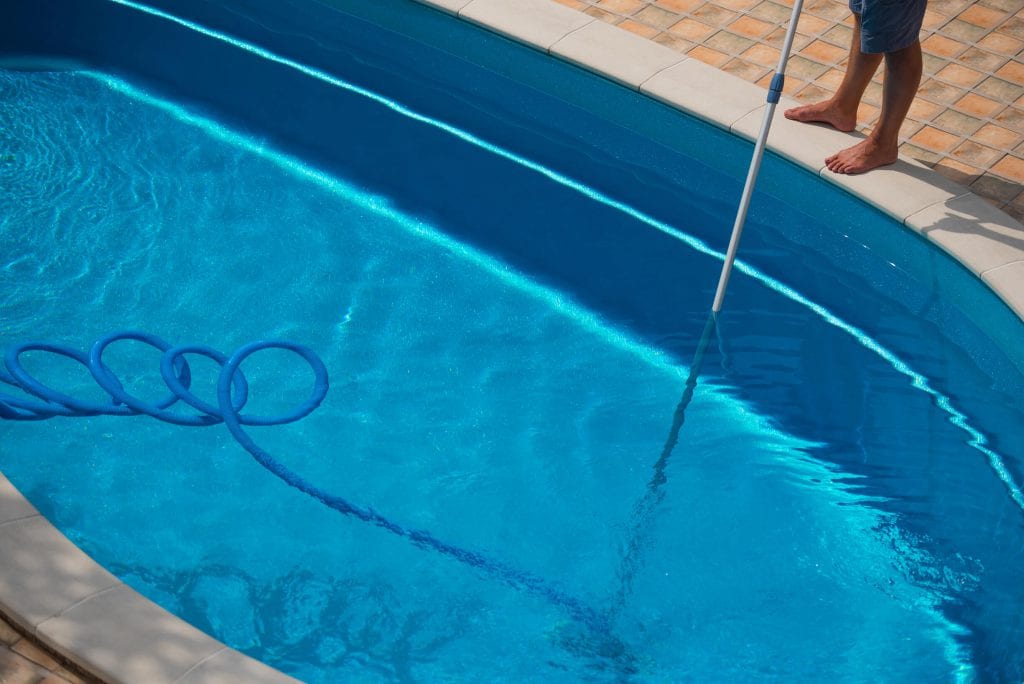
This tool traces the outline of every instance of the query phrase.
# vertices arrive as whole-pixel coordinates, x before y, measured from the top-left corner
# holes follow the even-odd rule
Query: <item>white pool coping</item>
[[[102,568],[56,529],[0,473],[0,613],[21,630],[79,668],[111,684],[175,684],[280,683],[297,681],[228,647],[149,601]],[[417,0],[587,69],[750,140],[756,137],[765,109],[766,90],[665,47],[549,0]],[[1024,226],[967,189],[914,161],[902,159],[894,165],[856,177],[831,174],[822,163],[828,155],[853,143],[859,136],[785,120],[780,111],[797,103],[784,97],[772,125],[767,148],[872,204],[960,261],[1024,318]]]

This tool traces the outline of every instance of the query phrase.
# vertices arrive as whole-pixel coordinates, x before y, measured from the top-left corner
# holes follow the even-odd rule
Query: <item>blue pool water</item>
[[[726,305],[674,446],[666,446],[715,285],[749,146],[615,87],[413,4],[303,4],[315,21],[286,4],[203,5],[181,23],[119,3],[97,2],[86,11],[48,1],[19,8],[5,41],[22,65],[76,56],[80,69],[0,70],[0,346],[48,338],[82,348],[117,327],[150,330],[175,343],[202,342],[227,351],[258,338],[292,338],[318,351],[333,383],[321,408],[297,424],[251,431],[287,467],[324,489],[543,581],[605,619],[599,629],[545,596],[336,512],[284,485],[248,457],[223,428],[185,429],[138,417],[0,423],[0,469],[70,538],[139,591],[227,643],[307,681],[678,681],[682,680],[1019,681],[1024,670],[1021,575],[1024,548],[1022,362],[1014,346],[1023,326],[967,273],[877,213],[775,159],[769,159]],[[291,355],[268,352],[246,363],[253,413],[285,411],[308,393],[309,371]],[[127,386],[142,395],[162,395],[156,352],[124,342],[105,357]],[[26,368],[75,395],[101,396],[83,370],[53,357],[25,354]],[[37,20],[57,6],[74,26],[95,26],[95,45],[73,32]],[[196,391],[212,397],[216,366],[195,361]],[[152,45],[181,45],[172,61]]]

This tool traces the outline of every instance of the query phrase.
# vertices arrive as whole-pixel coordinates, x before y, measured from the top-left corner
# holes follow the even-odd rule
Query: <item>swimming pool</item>
[[[148,328],[175,342],[202,341],[227,351],[257,337],[289,337],[316,348],[331,371],[332,389],[320,410],[294,426],[260,431],[257,439],[292,468],[324,487],[546,582],[607,621],[596,628],[563,604],[329,510],[284,486],[251,461],[221,429],[189,430],[122,418],[3,424],[2,471],[67,535],[139,591],[229,644],[307,681],[427,679],[919,678],[1020,678],[1021,435],[1019,321],[972,276],[883,215],[776,158],[768,160],[726,308],[672,455],[657,469],[712,295],[748,145],[602,80],[416,5],[395,2],[368,8],[349,3],[288,5],[192,8],[184,23],[123,3],[20,5],[11,52],[81,59],[88,69],[3,72],[3,208],[3,346],[29,338],[58,339],[82,347],[115,327]],[[273,357],[249,370],[256,410],[285,408],[306,392],[307,373],[289,357]],[[109,361],[132,386],[156,393],[156,357],[130,346]],[[39,358],[37,372],[86,395],[97,391],[67,367]],[[34,15],[66,17],[74,35]]]

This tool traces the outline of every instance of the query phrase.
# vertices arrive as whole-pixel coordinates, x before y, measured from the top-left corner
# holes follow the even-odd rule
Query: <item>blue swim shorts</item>
[[[908,47],[918,40],[928,0],[849,0],[849,6],[852,12],[861,16],[861,51],[865,53],[884,53],[893,52]]]

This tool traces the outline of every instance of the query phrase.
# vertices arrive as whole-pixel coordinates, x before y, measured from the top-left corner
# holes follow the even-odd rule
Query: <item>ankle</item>
[[[835,95],[828,101],[831,109],[842,117],[856,120],[859,104],[859,100],[852,100]]]

